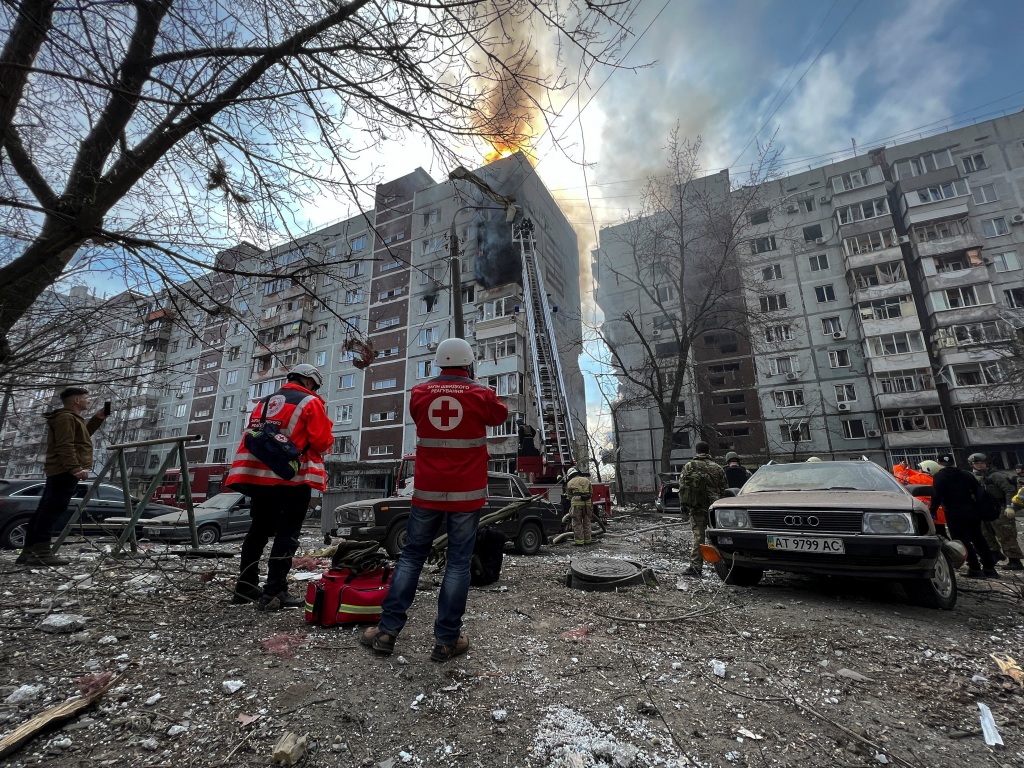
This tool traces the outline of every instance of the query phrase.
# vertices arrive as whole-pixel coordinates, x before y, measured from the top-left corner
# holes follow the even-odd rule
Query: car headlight
[[[749,516],[746,510],[725,508],[715,510],[715,517],[716,523],[718,528],[743,529],[747,529],[751,528]]]
[[[343,520],[351,522],[372,522],[374,519],[374,514],[373,507],[357,507],[343,510]]]
[[[862,532],[866,534],[885,535],[913,535],[915,532],[913,520],[911,513],[879,512],[868,512],[863,515],[862,522]]]

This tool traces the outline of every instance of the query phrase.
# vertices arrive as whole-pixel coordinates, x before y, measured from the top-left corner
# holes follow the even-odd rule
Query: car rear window
[[[781,465],[767,465],[758,469],[742,488],[740,495],[744,496],[755,493],[792,490],[797,491],[841,490],[899,492],[901,488],[897,481],[878,466],[870,462],[842,463],[834,462],[808,463]]]

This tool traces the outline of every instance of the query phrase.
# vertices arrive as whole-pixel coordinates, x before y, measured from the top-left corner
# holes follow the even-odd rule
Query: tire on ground
[[[754,586],[760,582],[763,576],[763,570],[735,565],[724,558],[714,563],[715,570],[720,579],[728,585],[745,587]]]

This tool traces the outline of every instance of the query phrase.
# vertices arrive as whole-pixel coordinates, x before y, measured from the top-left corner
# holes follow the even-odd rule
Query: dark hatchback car
[[[217,543],[223,536],[244,535],[251,528],[250,499],[236,491],[217,494],[193,507],[197,536],[200,545],[207,546]],[[142,529],[142,536],[148,539],[172,543],[191,543],[191,533],[186,510],[177,509],[171,513],[148,519]]]
[[[353,502],[337,506],[330,534],[351,540],[380,542],[392,557],[397,557],[407,540],[407,523],[411,502],[410,495]],[[537,553],[542,545],[561,531],[561,514],[547,499],[541,498],[498,524],[497,528],[502,531],[520,554],[532,555]],[[529,498],[531,494],[520,478],[510,474],[490,472],[488,479],[488,497],[482,515],[497,511],[510,504]]]
[[[756,585],[766,570],[900,581],[913,603],[950,610],[956,604],[957,592],[954,569],[943,549],[943,540],[937,533],[928,510],[883,469],[870,461],[845,461],[762,466],[736,495],[714,502],[707,540],[721,558],[713,566],[726,583],[742,586]]]
[[[17,549],[23,547],[28,522],[36,509],[45,484],[43,480],[0,480],[0,548]],[[122,488],[108,484],[101,484],[78,520],[84,523],[101,523],[109,518],[129,517],[131,512],[126,510]],[[166,505],[151,502],[142,512],[140,520],[154,517],[178,510]],[[53,530],[55,534],[61,531],[74,510],[71,506],[58,520]],[[78,485],[75,495],[76,499],[83,499],[91,483],[83,482]],[[132,497],[133,509],[140,499]],[[73,528],[72,533],[80,532]]]

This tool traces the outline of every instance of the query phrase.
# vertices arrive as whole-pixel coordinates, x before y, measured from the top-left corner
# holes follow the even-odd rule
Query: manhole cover
[[[614,558],[587,558],[572,561],[566,580],[567,586],[588,591],[612,591],[616,588],[647,583],[648,579],[653,583],[653,575],[638,562]]]

